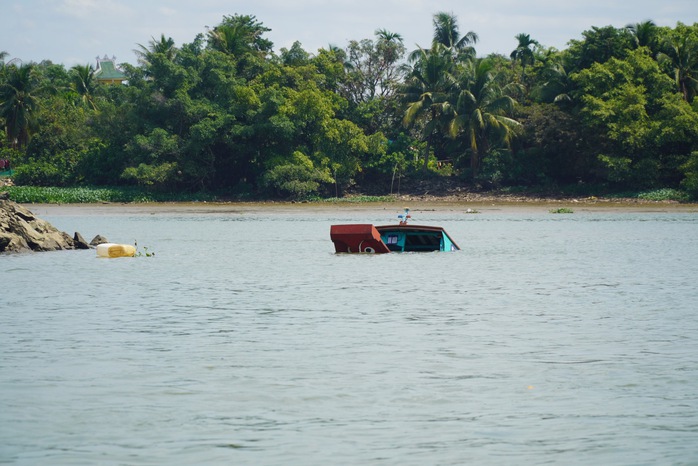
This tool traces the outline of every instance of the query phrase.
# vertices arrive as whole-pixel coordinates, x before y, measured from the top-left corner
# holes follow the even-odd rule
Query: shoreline
[[[549,214],[551,210],[566,208],[576,213],[587,212],[632,213],[659,213],[663,212],[698,213],[698,203],[682,203],[667,201],[649,201],[634,199],[578,198],[562,199],[552,199],[502,195],[497,196],[468,194],[464,196],[415,196],[407,195],[395,197],[395,201],[381,202],[304,202],[282,201],[170,202],[144,203],[26,204],[21,204],[36,215],[72,215],[79,214],[102,215],[125,215],[186,214],[245,213],[265,212],[274,213],[290,213],[308,211],[318,212],[387,211],[401,211],[408,206],[413,212],[424,211],[461,211],[465,213],[542,213]]]

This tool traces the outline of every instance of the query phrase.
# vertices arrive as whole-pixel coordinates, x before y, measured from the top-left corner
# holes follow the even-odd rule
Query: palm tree
[[[400,68],[398,63],[404,54],[405,50],[402,37],[398,34],[383,29],[375,31],[376,41],[366,40],[359,42],[351,41],[347,49],[347,57],[344,64],[346,74],[347,96],[350,102],[363,103],[382,98],[387,98],[393,96],[399,80]]]
[[[387,64],[391,65],[397,62],[404,55],[405,49],[402,36],[397,33],[393,33],[385,29],[380,29],[375,31],[375,35],[377,39],[377,48],[381,50],[383,58]]]
[[[522,76],[527,65],[532,65],[535,60],[535,56],[531,47],[540,45],[537,41],[531,38],[529,34],[520,33],[515,36],[518,42],[517,48],[511,52],[510,57],[513,61],[519,61],[522,66]]]
[[[255,16],[245,15],[236,15],[231,17],[226,16],[221,24],[208,32],[209,45],[214,49],[234,56],[239,57],[247,53],[251,53],[262,57],[272,50],[273,44],[272,42],[261,37],[266,32],[272,31],[271,29],[264,27],[262,23],[257,21]]]
[[[651,49],[655,46],[657,26],[652,20],[646,20],[646,21],[634,24],[630,24],[626,25],[626,29],[632,34],[636,47],[641,47],[645,46]]]
[[[30,127],[34,117],[34,113],[38,106],[38,99],[35,94],[38,90],[38,82],[33,73],[33,65],[10,66],[5,69],[5,79],[0,86],[0,116],[5,120],[5,133],[12,148],[22,148],[28,143]]]
[[[534,96],[538,101],[548,103],[552,102],[558,104],[568,103],[572,101],[571,92],[573,85],[571,80],[561,60],[549,60],[539,74],[540,77],[538,86],[533,89]]]
[[[435,44],[430,50],[419,49],[420,54],[412,66],[406,66],[407,78],[402,90],[402,99],[408,105],[402,122],[407,126],[413,126],[420,118],[424,120],[423,136],[426,144],[423,169],[427,170],[430,152],[434,135],[445,126],[443,118],[450,113],[451,105],[448,99],[455,83],[452,73],[453,63],[449,50],[440,44]],[[415,52],[411,55],[414,59]]]
[[[71,68],[71,85],[80,97],[80,99],[84,105],[88,106],[95,110],[97,109],[93,96],[94,91],[96,86],[96,82],[94,78],[94,68],[90,65],[76,65]]]
[[[489,153],[492,144],[502,142],[509,145],[521,124],[511,117],[516,102],[511,96],[517,89],[518,85],[512,84],[501,86],[499,78],[494,72],[494,66],[492,62],[486,59],[479,59],[464,68],[458,83],[457,99],[449,126],[449,133],[454,139],[461,135],[465,140],[470,151],[470,165],[472,177],[477,177],[482,159]]]
[[[403,37],[398,33],[394,33],[389,31],[385,29],[379,29],[375,31],[376,37],[380,40],[388,42],[392,42],[401,43],[403,42]]]
[[[433,44],[440,44],[451,50],[454,56],[461,55],[475,56],[475,50],[471,45],[477,44],[478,37],[475,32],[470,31],[461,37],[457,19],[453,13],[439,12],[433,18],[434,33],[433,40]]]
[[[664,44],[664,51],[657,56],[660,63],[668,63],[673,71],[675,80],[679,91],[682,95],[684,100],[691,104],[698,91],[698,43],[690,39],[689,34],[685,34],[676,38],[668,38]]]
[[[461,37],[457,19],[452,13],[439,12],[433,16],[434,33],[430,49],[419,48],[410,53],[408,60],[412,65],[405,68],[406,79],[402,94],[407,106],[403,121],[406,126],[414,125],[419,119],[423,121],[423,136],[426,143],[423,170],[427,169],[431,147],[435,136],[447,127],[446,121],[452,111],[452,102],[449,98],[455,83],[454,74],[459,67],[475,59],[475,49],[471,46],[479,40],[477,34],[471,31]]]
[[[222,25],[208,32],[210,44],[211,43],[213,49],[236,56],[240,56],[244,53],[249,50],[248,40],[244,32],[238,27],[227,25]]]
[[[171,37],[165,38],[164,34],[161,34],[159,41],[152,37],[147,46],[136,44],[140,47],[134,51],[138,57],[138,61],[142,64],[148,66],[151,64],[152,58],[157,54],[163,54],[167,60],[172,61],[176,57],[178,50],[175,46],[175,42]]]

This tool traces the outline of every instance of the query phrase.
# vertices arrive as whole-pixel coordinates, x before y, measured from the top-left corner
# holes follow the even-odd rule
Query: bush
[[[293,154],[293,160],[288,163],[278,165],[267,171],[264,175],[262,180],[262,184],[273,191],[278,195],[295,199],[298,199],[317,194],[322,183],[331,183],[334,181],[326,171],[320,170],[314,167],[312,161],[306,156],[298,151]]]
[[[693,152],[688,160],[681,168],[685,177],[681,183],[681,187],[687,191],[691,198],[698,199],[698,152]]]
[[[659,189],[640,193],[636,196],[640,199],[652,201],[666,201],[670,200],[681,201],[685,201],[689,200],[689,196],[685,192],[670,188]]]
[[[164,163],[157,165],[153,165],[141,163],[136,167],[127,167],[122,174],[121,178],[134,181],[139,185],[149,187],[153,187],[157,188],[166,186],[172,182],[177,175],[177,163]]]
[[[15,184],[21,185],[42,186],[65,186],[69,181],[71,174],[60,169],[51,163],[47,162],[32,162],[18,166],[14,170],[13,179]]]

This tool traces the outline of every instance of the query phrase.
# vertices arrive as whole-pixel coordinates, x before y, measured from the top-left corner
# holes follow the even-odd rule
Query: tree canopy
[[[225,15],[219,24],[200,33],[188,43],[178,44],[164,33],[135,48],[138,65],[120,65],[129,80],[123,85],[99,84],[90,64],[68,68],[48,62],[22,64],[19,60],[8,61],[9,52],[0,51],[0,159],[12,159],[16,183],[43,185],[137,185],[153,191],[208,191],[227,196],[278,197],[337,196],[356,186],[382,193],[388,192],[396,175],[417,180],[439,177],[473,188],[511,186],[549,187],[582,184],[618,190],[664,188],[681,189],[698,197],[698,24],[659,27],[649,20],[622,28],[592,26],[563,50],[550,49],[523,31],[512,38],[510,55],[477,56],[478,35],[472,31],[463,33],[454,14],[439,12],[433,15],[433,40],[408,52],[399,33],[378,28],[373,37],[350,40],[344,48],[331,45],[311,53],[299,42],[275,52],[266,26],[253,15]]]

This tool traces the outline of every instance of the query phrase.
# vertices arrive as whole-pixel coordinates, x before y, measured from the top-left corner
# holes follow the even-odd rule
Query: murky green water
[[[460,252],[372,256],[334,255],[328,229],[332,223],[391,223],[394,215],[351,211],[245,212],[40,215],[62,230],[81,232],[88,240],[99,232],[115,242],[137,242],[157,255],[151,258],[99,259],[93,250],[0,256],[0,463],[35,465],[245,464],[266,465],[388,464],[392,465],[531,464],[576,464],[613,465],[698,464],[698,215],[687,213],[582,213],[564,216],[545,213],[484,213],[471,216],[457,210],[413,213],[415,223],[443,225],[462,248]]]

